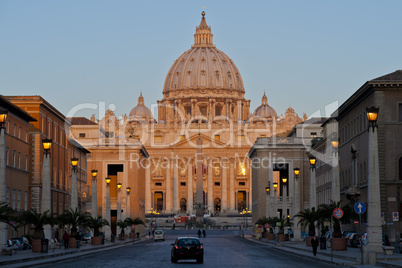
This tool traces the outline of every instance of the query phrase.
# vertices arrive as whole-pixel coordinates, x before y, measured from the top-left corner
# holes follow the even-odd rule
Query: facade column
[[[376,252],[382,252],[382,242],[381,213],[380,184],[379,169],[378,144],[378,130],[376,126],[372,126],[374,127],[368,129],[368,140],[369,145],[368,160],[368,191],[367,221],[368,227],[367,225],[368,243],[367,248]]]
[[[42,188],[41,209],[41,213],[44,213],[45,211],[49,211],[49,216],[51,213],[51,176],[50,157],[51,159],[50,153],[44,153],[43,158],[43,165],[42,184]],[[50,225],[46,225],[45,224],[44,229],[45,238],[50,239],[51,239],[51,235],[52,231]]]
[[[6,195],[5,197],[6,189],[6,157],[5,136],[5,129],[4,127],[0,127],[0,202],[5,202],[6,200]],[[7,239],[7,224],[2,222],[0,222],[0,249],[5,249],[7,245],[6,241]]]
[[[145,210],[146,212],[150,211],[151,207],[154,207],[152,206],[151,197],[151,161],[148,161],[148,164],[145,169]]]
[[[208,175],[207,184],[208,202],[208,213],[212,213],[213,211],[213,193],[214,195],[213,188],[213,168],[212,163],[211,161],[209,165],[208,163]]]
[[[108,183],[106,186],[106,199],[105,214],[105,218],[108,222],[110,225],[111,221],[111,209],[110,192],[110,186]],[[105,226],[105,239],[111,239],[111,227],[109,226]]]
[[[192,174],[193,170],[193,167],[192,162],[191,164],[187,169],[187,213],[192,214],[193,212],[193,178]]]
[[[227,171],[228,167],[227,167],[225,162],[222,161],[222,193],[221,208],[221,212],[226,212],[227,210],[227,186]]]
[[[93,179],[92,180],[92,196],[91,211],[91,215],[93,218],[97,218],[97,179],[95,178]]]
[[[229,170],[229,211],[231,212],[235,212],[235,192],[234,188],[235,178],[234,169],[235,171],[234,163],[234,159],[230,159]]]
[[[173,186],[173,213],[178,213],[179,209],[178,190],[178,161],[177,157],[174,157],[173,164]]]
[[[310,168],[310,192],[309,205],[311,210],[314,206],[314,208],[317,209],[316,192],[316,181],[315,172],[315,168]]]
[[[172,211],[172,195],[171,176],[171,162],[169,159],[169,164],[166,170],[166,192],[164,200],[166,200],[166,212],[171,213]],[[155,210],[155,207],[154,208]]]

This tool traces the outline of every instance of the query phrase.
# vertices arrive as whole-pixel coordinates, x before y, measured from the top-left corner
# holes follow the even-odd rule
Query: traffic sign
[[[355,225],[359,224],[359,221],[358,220],[354,220],[354,224],[357,224]]]
[[[359,214],[363,214],[366,210],[366,205],[362,202],[357,202],[354,206],[354,208],[355,212]]]
[[[269,228],[270,227],[269,223],[266,223],[265,226],[265,228]]]
[[[135,225],[133,225],[135,224],[131,225],[131,229],[134,230],[135,229]]]
[[[335,208],[333,211],[333,215],[334,217],[339,219],[340,218],[344,215],[344,213],[342,209],[340,208]]]
[[[393,221],[399,221],[399,212],[394,212],[392,213],[393,217]]]

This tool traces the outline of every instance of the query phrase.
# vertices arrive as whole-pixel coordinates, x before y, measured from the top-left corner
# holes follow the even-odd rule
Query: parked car
[[[199,263],[203,263],[204,250],[203,245],[198,238],[194,237],[178,237],[172,245],[171,254],[171,262],[174,263],[181,259],[196,259],[198,264]]]
[[[362,237],[361,241],[362,240],[363,247],[364,245],[365,247],[368,243],[368,238],[367,233],[363,233]]]
[[[356,233],[352,233],[348,235],[348,239],[347,244],[348,246],[357,248],[360,243],[360,234]]]
[[[81,239],[82,241],[86,241],[87,242],[91,241],[91,234],[89,233],[84,233]]]
[[[159,240],[165,241],[165,239],[164,232],[161,230],[155,230],[154,235],[154,240],[155,242]]]
[[[20,237],[16,238],[12,238],[12,241],[18,240],[20,245],[20,250],[31,249],[31,246],[28,239],[25,237]]]

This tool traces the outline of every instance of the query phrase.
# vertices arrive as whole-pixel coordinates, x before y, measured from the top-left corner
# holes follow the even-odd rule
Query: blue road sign
[[[357,202],[354,206],[354,208],[355,212],[359,214],[363,214],[366,210],[366,205],[362,202]]]

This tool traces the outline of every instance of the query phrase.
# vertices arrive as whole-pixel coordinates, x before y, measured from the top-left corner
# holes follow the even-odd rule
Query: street
[[[124,247],[105,252],[92,254],[68,260],[68,261],[57,262],[57,267],[164,267],[192,267],[196,266],[215,267],[308,267],[316,266],[323,267],[334,267],[331,265],[327,265],[321,262],[312,263],[311,259],[301,257],[284,253],[278,250],[246,240],[237,236],[238,231],[230,230],[207,230],[207,237],[200,240],[204,245],[204,264],[198,264],[193,260],[181,260],[176,264],[170,263],[170,255],[171,245],[177,236],[197,236],[197,230],[165,230],[165,241],[155,242],[152,240],[134,245],[128,244]],[[54,267],[55,263],[39,266],[37,267]]]

